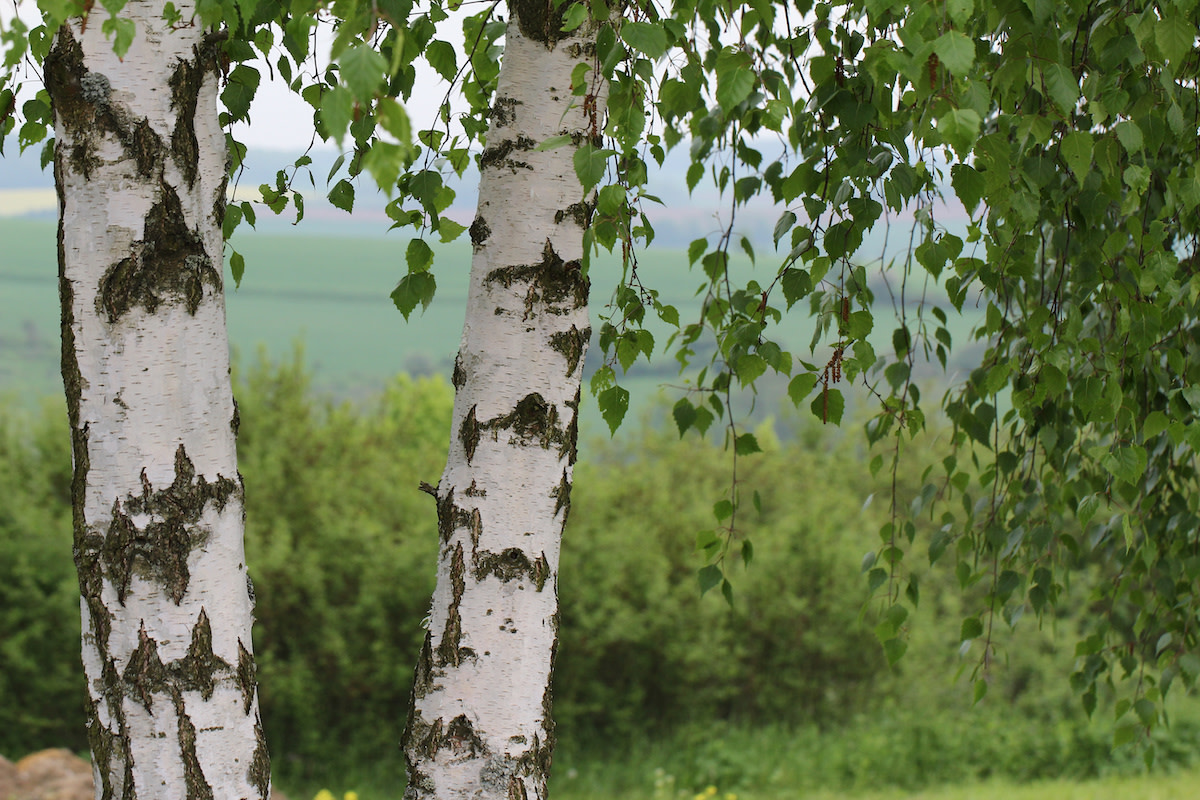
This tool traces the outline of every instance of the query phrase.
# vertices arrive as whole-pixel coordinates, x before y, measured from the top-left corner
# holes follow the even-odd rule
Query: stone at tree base
[[[40,751],[26,756],[14,764],[0,755],[0,800],[94,800],[95,793],[93,772],[89,761],[64,748],[57,748]],[[270,800],[288,800],[283,793],[273,789]]]
[[[0,756],[0,800],[10,800],[15,797],[17,791],[18,781],[18,775],[15,765],[2,756]]]

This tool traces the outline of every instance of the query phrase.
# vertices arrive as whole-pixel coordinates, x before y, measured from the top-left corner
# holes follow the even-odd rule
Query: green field
[[[263,355],[273,361],[289,359],[295,347],[301,346],[319,388],[337,397],[359,399],[378,391],[390,376],[400,372],[449,376],[461,333],[470,265],[470,245],[465,243],[441,246],[435,268],[439,289],[431,308],[405,321],[388,296],[405,269],[403,254],[408,239],[380,233],[383,227],[348,221],[340,234],[310,235],[302,232],[250,231],[239,233],[234,243],[246,260],[246,272],[239,289],[228,279],[228,322],[232,347],[242,363]],[[46,219],[0,218],[0,385],[0,391],[24,404],[60,392],[55,240],[55,222]],[[641,275],[661,288],[661,300],[678,306],[683,322],[698,317],[700,305],[696,293],[704,276],[690,272],[684,252],[656,249],[640,256]],[[665,386],[683,386],[675,359],[661,356],[653,367],[641,361],[622,382],[632,391],[635,414]],[[812,324],[802,303],[784,318],[779,337],[796,354],[819,364],[828,358],[829,346],[821,345],[809,356]],[[610,257],[592,266],[593,328],[598,331],[601,315],[619,277],[619,265]],[[745,396],[739,414],[753,410],[760,417],[776,414],[785,395],[786,379],[763,376],[757,399]],[[959,366],[968,364],[972,350],[963,346],[977,313],[950,320]],[[891,326],[881,317],[874,336],[881,351],[890,338]],[[764,283],[774,274],[774,259],[763,259],[757,268]],[[592,347],[587,368],[593,371],[600,362],[599,348]],[[931,367],[923,375],[942,382],[941,368]],[[660,356],[668,330],[657,328]],[[751,268],[745,261],[736,268],[747,275]],[[847,392],[853,405],[856,392]]]

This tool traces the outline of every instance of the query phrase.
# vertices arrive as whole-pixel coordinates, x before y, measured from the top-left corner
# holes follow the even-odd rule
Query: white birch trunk
[[[526,800],[545,797],[553,740],[550,682],[557,639],[557,577],[561,536],[569,505],[584,355],[590,335],[587,310],[588,281],[581,273],[582,235],[591,213],[573,167],[574,145],[537,153],[536,144],[565,132],[579,142],[592,140],[603,111],[603,96],[591,114],[571,91],[571,74],[577,63],[594,59],[593,25],[564,36],[547,0],[510,2],[511,14],[487,146],[481,157],[480,209],[471,230],[474,251],[465,327],[453,378],[457,390],[448,463],[436,491],[441,545],[429,632],[416,672],[411,713],[403,743],[410,775],[405,798]]]
[[[243,494],[235,453],[237,415],[231,391],[222,281],[222,222],[227,164],[225,137],[217,122],[219,40],[194,25],[165,26],[162,3],[130,0],[120,15],[136,22],[136,40],[122,61],[100,31],[102,11],[60,29],[44,68],[55,114],[55,173],[60,205],[59,247],[64,379],[73,440],[75,552],[82,594],[83,658],[90,699],[88,722],[98,798],[202,800],[267,797],[270,766],[259,720],[251,637],[252,600],[243,555]],[[176,2],[186,21],[193,6]]]

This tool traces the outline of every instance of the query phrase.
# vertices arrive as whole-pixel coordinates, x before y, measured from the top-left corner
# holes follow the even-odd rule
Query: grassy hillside
[[[405,237],[381,234],[382,225],[350,221],[339,226],[321,225],[321,235],[272,227],[270,231],[239,231],[235,245],[246,258],[247,270],[239,289],[228,279],[228,321],[232,346],[244,362],[263,354],[271,360],[286,359],[299,343],[319,387],[339,397],[360,398],[382,387],[387,378],[399,372],[449,375],[461,332],[470,264],[470,244],[442,245],[437,266],[438,296],[428,311],[405,322],[388,297],[404,268]],[[56,295],[55,222],[43,219],[13,218],[0,220],[0,333],[0,393],[16,396],[22,403],[59,392],[58,305]],[[698,317],[700,305],[696,292],[704,276],[690,272],[683,251],[657,248],[640,257],[642,277],[662,289],[662,299],[677,306],[684,321]],[[634,395],[635,408],[664,385],[683,385],[675,360],[663,357],[653,366],[640,361],[626,381]],[[780,336],[797,355],[823,363],[829,352],[823,344],[812,357],[807,353],[813,325],[799,305],[785,320]],[[619,278],[618,262],[610,257],[593,266],[593,327],[598,331],[605,304]],[[756,407],[758,413],[775,413],[784,395],[786,381],[764,379]],[[959,365],[969,364],[966,337],[975,315],[953,324]],[[876,334],[880,351],[890,339],[891,326],[880,320]],[[774,271],[774,259],[763,258],[757,268],[764,283]],[[589,356],[589,370],[599,365],[600,351],[594,346]],[[926,373],[930,379],[945,380],[938,368]],[[669,331],[658,329],[660,350]],[[752,268],[744,261],[737,269],[745,274]]]

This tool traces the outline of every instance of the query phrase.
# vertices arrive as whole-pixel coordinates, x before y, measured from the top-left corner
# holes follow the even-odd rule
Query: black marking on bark
[[[560,482],[551,492],[551,496],[555,498],[555,502],[554,515],[558,515],[560,511],[564,512],[562,523],[565,526],[570,507],[570,496],[572,488],[572,484],[568,469],[564,467]]]
[[[93,763],[100,776],[100,800],[111,800],[119,794],[112,781],[111,768],[115,756],[120,757],[119,753],[115,754],[114,749],[124,753],[124,742],[116,737],[101,724],[99,714],[99,703],[89,698],[86,710],[86,724]]]
[[[199,94],[207,69],[197,58],[196,62],[180,60],[167,82],[172,91],[171,105],[176,111],[176,124],[171,137],[171,145],[176,164],[189,187],[193,187],[197,176],[199,157],[199,146],[195,131],[195,115]]]
[[[110,82],[104,74],[90,72],[84,64],[82,48],[68,27],[59,28],[44,64],[44,77],[57,120],[64,130],[63,138],[74,143],[66,157],[72,168],[87,179],[100,162],[94,152],[105,134],[111,133],[121,144],[127,157],[134,161],[139,175],[146,179],[160,171],[165,157],[163,143],[145,119],[132,119],[127,109],[112,103]]]
[[[256,743],[255,748],[248,771],[248,781],[259,791],[259,800],[265,800],[269,797],[271,776],[269,752],[260,716],[256,715],[254,730]]]
[[[577,455],[579,407],[581,399],[581,387],[577,386],[575,397],[573,401],[563,402],[571,411],[571,420],[567,427],[565,446],[560,452],[567,456],[569,465],[575,465]]]
[[[452,375],[452,385],[457,390],[462,388],[466,382],[466,373],[463,366],[461,353],[456,354]]]
[[[531,561],[528,555],[520,549],[514,547],[495,553],[484,551],[478,552],[473,560],[474,576],[477,581],[493,574],[503,582],[508,582],[513,580],[528,579],[540,593],[543,589],[550,574],[550,568],[544,552]]]
[[[472,530],[473,536],[477,536],[482,526],[478,516],[478,509],[468,511],[457,505],[454,501],[454,488],[452,487],[447,490],[445,495],[438,500],[438,518],[439,536],[444,543],[449,543],[453,535],[454,531],[462,527],[467,527]]]
[[[490,235],[491,231],[487,223],[481,215],[477,215],[469,229],[469,233],[472,244],[475,249],[482,247]]]
[[[158,654],[156,641],[147,634],[143,623],[138,634],[138,645],[131,655],[123,675],[123,681],[128,696],[140,703],[148,713],[152,712],[153,695],[167,687],[167,671]]]
[[[567,362],[566,377],[572,378],[586,352],[591,335],[591,327],[586,327],[581,330],[573,324],[570,330],[557,332],[551,335],[550,340],[551,348],[563,355]]]
[[[242,696],[244,714],[248,715],[253,705],[256,688],[256,672],[255,663],[252,655],[239,638],[238,643],[238,663],[236,673],[236,681]]]
[[[177,718],[178,739],[180,744],[180,753],[183,763],[187,800],[214,800],[212,788],[204,775],[196,750],[196,729],[187,713],[181,689],[172,687],[171,695]]]
[[[182,303],[193,316],[203,300],[206,284],[218,295],[222,290],[222,278],[210,259],[199,231],[188,229],[179,198],[174,188],[161,181],[158,200],[147,214],[142,238],[132,244],[130,254],[108,268],[100,284],[97,305],[111,323],[115,323],[131,310],[139,305],[152,315],[161,303],[172,301]]]
[[[516,119],[516,107],[524,103],[512,97],[498,97],[492,107],[490,115],[493,126],[496,129],[512,125]]]
[[[545,45],[548,49],[552,49],[556,42],[574,34],[563,32],[564,15],[571,2],[555,2],[555,0],[511,0],[509,7],[512,14],[516,17],[521,33],[527,38]]]
[[[534,443],[547,450],[553,445],[564,445],[568,431],[561,427],[557,407],[549,403],[538,393],[531,393],[520,400],[511,412],[477,425],[478,429],[493,432],[493,440],[498,440],[498,431],[507,430],[514,434],[509,443],[515,447]]]
[[[450,721],[447,727],[442,747],[449,747],[456,756],[464,756],[474,757],[487,754],[488,750],[484,741],[475,731],[473,725],[465,715],[459,715]]]
[[[186,593],[190,576],[187,562],[189,554],[205,542],[208,533],[195,527],[210,502],[221,512],[230,499],[240,494],[241,488],[233,480],[220,476],[211,484],[202,476],[198,477],[182,443],[176,451],[174,482],[166,488],[155,492],[143,473],[143,493],[139,496],[128,495],[122,510],[120,501],[114,503],[113,517],[101,548],[104,566],[118,593],[118,599],[124,605],[134,573],[138,574],[161,585],[173,602],[179,604]],[[140,529],[133,523],[132,517],[145,514],[152,520]]]
[[[574,312],[587,306],[590,283],[582,273],[579,261],[563,262],[548,239],[544,245],[543,260],[536,264],[502,267],[492,271],[485,279],[485,285],[500,284],[506,288],[527,285],[525,309],[527,319],[533,315],[535,305],[541,302],[546,313],[561,315]]]
[[[187,656],[187,669],[180,684],[186,689],[199,689],[205,702],[211,699],[215,687],[217,673],[230,673],[232,666],[215,654],[212,647],[212,635],[210,622],[206,610],[202,609],[192,632],[192,637]]]
[[[460,429],[460,439],[463,445],[468,465],[471,463],[479,441],[480,429],[476,415],[477,406],[473,405],[461,424]]]
[[[431,633],[427,630],[414,673],[413,694],[414,699],[423,698],[433,688],[432,679],[433,663],[432,658]],[[410,702],[410,721],[412,710],[416,706]]]
[[[464,494],[469,497],[487,497],[487,490],[477,488],[476,481],[473,479],[468,487],[464,490]]]
[[[515,139],[507,139],[493,146],[485,148],[479,157],[479,167],[480,171],[491,168],[507,167],[515,173],[519,169],[532,169],[531,165],[526,162],[516,160],[510,156],[515,152],[528,152],[536,149],[537,143],[526,135],[520,135]]]
[[[235,438],[237,437],[240,427],[240,410],[236,398],[233,398],[233,413],[230,422],[230,428]]]
[[[566,219],[571,219],[582,229],[587,229],[590,223],[594,209],[594,204],[587,202],[578,202],[555,212],[554,220],[556,224],[560,224]]]
[[[437,649],[438,664],[443,665],[458,666],[462,663],[464,654],[460,651],[460,642],[462,631],[462,622],[460,612],[460,607],[465,590],[465,561],[461,544],[455,544],[449,571],[452,595],[442,636]]]
[[[411,707],[409,717],[401,742],[401,746],[406,758],[409,776],[409,790],[405,792],[405,798],[410,797],[410,793],[414,787],[414,781],[418,781],[421,789],[430,795],[436,790],[430,778],[416,767],[421,761],[434,759],[443,740],[443,722],[440,717],[432,723],[427,723],[421,713]]]

